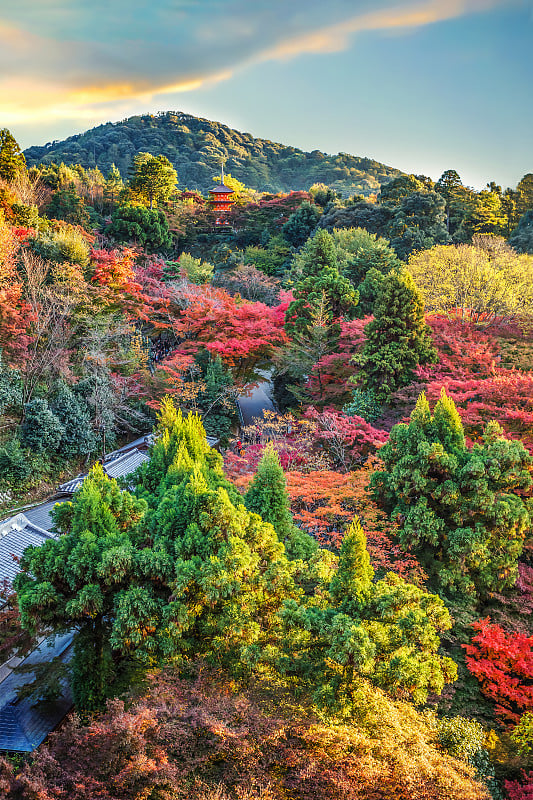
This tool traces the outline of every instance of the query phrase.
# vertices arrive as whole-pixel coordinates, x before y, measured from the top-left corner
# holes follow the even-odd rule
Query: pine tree
[[[504,589],[513,585],[517,575],[517,566],[530,520],[530,514],[522,496],[533,485],[529,471],[532,460],[521,442],[504,440],[499,424],[492,422],[487,427],[481,443],[468,450],[462,424],[454,404],[443,389],[432,416],[425,396],[421,394],[408,424],[396,425],[391,432],[389,442],[379,450],[386,470],[374,474],[371,484],[375,495],[401,524],[399,535],[401,543],[414,551],[439,590],[463,593],[476,600],[476,595]]]
[[[457,670],[452,660],[439,655],[440,634],[451,627],[451,619],[442,599],[406,582],[393,572],[374,584],[365,535],[359,522],[356,518],[350,527],[342,544],[338,565],[329,582],[329,592],[317,591],[300,602],[287,600],[283,613],[286,638],[280,664],[286,672],[298,677],[306,687],[313,688],[317,703],[329,711],[348,716],[352,713],[358,689],[365,678],[397,698],[409,699],[417,703],[425,702],[429,691],[440,693],[445,683],[455,679]]]
[[[407,269],[400,272],[394,271],[385,276],[380,285],[374,309],[374,320],[365,327],[366,343],[360,355],[356,356],[354,360],[360,367],[359,375],[364,388],[373,390],[378,402],[387,402],[395,391],[413,380],[415,367],[419,364],[436,361],[436,351],[432,344],[429,328],[425,323],[423,300]]]
[[[353,317],[358,300],[358,294],[354,289],[350,281],[342,276],[339,272],[334,242],[330,234],[324,230],[319,230],[313,238],[308,240],[298,257],[296,266],[301,275],[293,291],[295,300],[289,305],[285,319],[285,328],[289,334],[305,331],[312,321],[313,310],[325,303],[330,315],[330,322],[335,321],[344,316]]]
[[[57,450],[64,433],[63,425],[50,408],[46,399],[37,398],[24,406],[24,417],[21,427],[21,444],[36,453],[51,453]]]
[[[263,520],[272,524],[279,538],[283,541],[291,534],[294,525],[290,509],[290,503],[286,487],[286,480],[284,472],[280,464],[278,455],[272,445],[268,445],[264,452],[255,475],[245,495],[245,504],[248,509],[260,515]]]
[[[93,711],[101,707],[107,696],[117,689],[133,630],[137,635],[137,655],[141,656],[141,646],[152,628],[151,611],[156,598],[149,588],[145,590],[144,607],[131,612],[129,638],[124,637],[117,622],[124,597],[144,576],[140,575],[134,555],[134,530],[145,512],[146,504],[120,489],[115,481],[105,476],[101,466],[97,465],[74,496],[73,501],[61,504],[53,512],[55,524],[62,535],[46,541],[42,547],[28,548],[21,562],[22,572],[14,579],[23,625],[31,630],[43,626],[57,632],[76,629],[72,678],[73,695],[77,707],[86,711]]]
[[[344,611],[358,611],[369,598],[374,573],[367,548],[366,538],[359,519],[355,518],[348,529],[342,541],[337,572],[330,585],[330,592],[334,603]]]
[[[26,163],[25,158],[19,146],[9,130],[4,128],[0,130],[0,179],[5,181],[10,182],[16,178],[18,174],[26,168]]]

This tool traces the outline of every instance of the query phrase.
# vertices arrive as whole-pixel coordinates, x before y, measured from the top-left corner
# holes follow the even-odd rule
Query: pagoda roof
[[[209,191],[211,193],[218,193],[229,194],[234,193],[234,190],[224,184],[216,184],[216,185],[212,187]]]

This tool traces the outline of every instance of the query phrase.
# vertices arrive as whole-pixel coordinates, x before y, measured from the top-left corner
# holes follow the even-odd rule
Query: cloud
[[[387,32],[416,28],[466,14],[486,11],[509,0],[421,0],[407,4],[398,0],[357,0],[358,14],[353,14],[354,0],[290,0],[201,0],[154,0],[150,7],[140,0],[94,0],[90,5],[83,0],[20,0],[0,24],[0,124],[36,121],[44,116],[57,119],[105,119],[130,101],[150,101],[159,94],[191,91],[228,78],[238,69],[270,60],[284,60],[302,55],[334,52],[349,48],[355,35],[368,31]]]

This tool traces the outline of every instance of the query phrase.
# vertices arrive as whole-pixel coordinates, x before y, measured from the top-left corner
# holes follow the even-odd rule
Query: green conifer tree
[[[334,603],[344,611],[353,611],[361,608],[368,599],[374,575],[374,571],[371,565],[365,534],[357,516],[352,522],[343,539],[340,552],[337,572],[330,585],[330,592]]]
[[[51,453],[56,451],[64,434],[64,428],[60,421],[50,408],[46,399],[37,398],[24,406],[24,417],[21,427],[21,443],[36,453]]]
[[[411,276],[405,269],[400,272],[394,271],[385,276],[380,285],[374,309],[374,319],[365,328],[366,342],[361,354],[355,357],[354,361],[360,366],[359,378],[365,388],[373,390],[378,402],[387,402],[395,390],[413,381],[415,367],[419,364],[435,361],[437,356],[431,340],[429,328],[425,322],[423,300]]]
[[[330,234],[324,230],[319,230],[313,238],[308,241],[299,255],[295,268],[301,274],[293,291],[294,301],[290,304],[286,313],[285,326],[288,333],[305,331],[312,321],[313,311],[325,303],[330,315],[330,321],[337,320],[344,316],[353,317],[358,300],[358,295],[349,280],[341,275],[339,271],[334,243]]]
[[[432,417],[425,395],[421,394],[408,424],[396,425],[391,432],[389,442],[379,451],[386,469],[373,475],[372,484],[375,495],[401,524],[399,536],[403,545],[412,548],[438,589],[470,595],[473,600],[492,591],[500,591],[514,584],[517,574],[517,563],[530,521],[528,507],[521,496],[533,485],[529,471],[532,460],[521,442],[504,439],[498,423],[488,424],[481,444],[467,448],[462,424],[454,404],[443,390]]]
[[[5,181],[10,182],[16,178],[18,174],[26,168],[26,160],[18,144],[8,129],[5,128],[0,130],[0,179]]]
[[[45,627],[59,633],[76,628],[72,681],[74,699],[78,708],[89,711],[100,708],[106,697],[119,689],[125,654],[131,643],[115,629],[120,601],[135,583],[142,579],[136,568],[134,552],[134,530],[145,512],[146,504],[120,489],[115,481],[106,477],[98,464],[74,496],[74,500],[57,506],[53,513],[55,525],[62,535],[55,539],[49,539],[40,547],[30,547],[25,551],[21,564],[22,572],[14,579],[23,625],[31,630]],[[150,590],[146,590],[150,595],[143,608],[130,618],[130,628],[134,628],[142,644],[151,628],[150,609],[156,601]],[[139,642],[136,657],[141,655]]]

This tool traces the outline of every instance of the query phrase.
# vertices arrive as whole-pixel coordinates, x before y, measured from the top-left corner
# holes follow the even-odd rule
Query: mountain
[[[180,112],[162,112],[157,115],[134,116],[117,123],[110,122],[66,139],[28,148],[25,155],[28,165],[52,163],[79,164],[86,168],[98,167],[106,175],[114,162],[123,176],[127,177],[135,154],[141,151],[165,155],[177,170],[180,187],[205,191],[212,185],[213,177],[220,172],[221,159],[225,158],[225,170],[255,190],[274,192],[307,189],[315,183],[326,183],[345,196],[356,194],[369,195],[401,172],[376,161],[343,153],[329,155],[318,150],[306,152],[294,147],[276,143],[234,130],[222,124]]]

